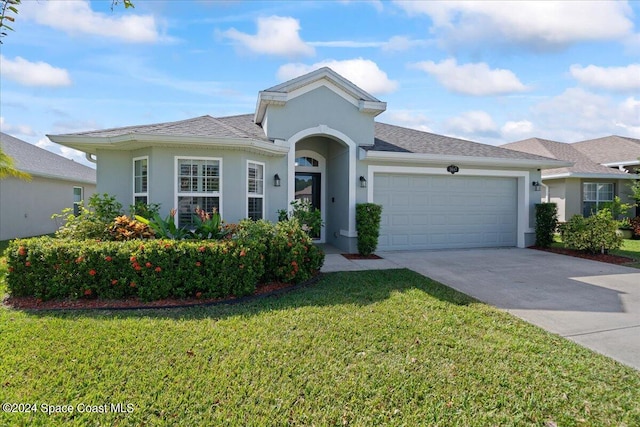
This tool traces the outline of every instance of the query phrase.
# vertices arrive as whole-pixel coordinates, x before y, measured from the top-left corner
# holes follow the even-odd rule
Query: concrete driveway
[[[385,259],[378,261],[358,261],[351,269],[362,269],[370,266],[375,268],[406,267],[519,317],[527,321],[640,370],[640,270],[529,249],[506,248],[502,249],[488,249],[377,253]]]

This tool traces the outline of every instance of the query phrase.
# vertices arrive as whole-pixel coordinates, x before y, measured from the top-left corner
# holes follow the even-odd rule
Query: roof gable
[[[606,137],[583,141],[570,144],[575,148],[594,161],[598,163],[612,166],[619,165],[640,164],[640,139],[612,135]]]
[[[375,116],[386,110],[386,103],[379,100],[357,86],[328,67],[324,67],[319,69],[259,92],[254,118],[254,122],[258,124],[262,123],[268,106],[273,105],[283,106],[288,101],[320,87],[326,87],[358,108],[361,112]]]

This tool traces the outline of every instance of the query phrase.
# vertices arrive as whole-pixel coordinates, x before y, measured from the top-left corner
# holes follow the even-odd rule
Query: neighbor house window
[[[83,201],[83,187],[73,187],[73,205],[74,213],[75,215],[79,215],[80,211],[79,209],[81,205],[82,207]]]
[[[253,220],[258,220],[264,218],[264,164],[262,163],[248,161],[247,164],[247,217]]]
[[[176,158],[176,173],[177,221],[179,226],[190,226],[193,222],[193,216],[197,208],[210,212],[215,209],[220,211],[221,201],[221,166],[222,160],[214,158]]]
[[[140,203],[148,204],[148,157],[133,158],[133,199],[134,205]]]
[[[583,183],[583,216],[587,217],[598,211],[605,203],[614,201],[614,183]]]

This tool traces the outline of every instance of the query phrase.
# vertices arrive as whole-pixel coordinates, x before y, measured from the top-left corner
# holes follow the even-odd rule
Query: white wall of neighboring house
[[[53,178],[47,178],[32,176],[32,181],[25,181],[13,178],[7,178],[0,180],[0,240],[7,240],[22,237],[28,237],[56,232],[59,225],[50,217],[55,213],[59,213],[66,208],[73,208],[74,200],[74,187],[82,187],[85,201],[96,191],[96,185]]]

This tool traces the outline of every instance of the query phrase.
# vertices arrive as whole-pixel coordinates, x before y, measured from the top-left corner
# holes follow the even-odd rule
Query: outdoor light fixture
[[[276,187],[280,187],[281,185],[281,180],[278,174],[275,174],[274,177],[274,186]]]
[[[360,183],[360,187],[362,188],[366,188],[367,186],[367,180],[363,177],[365,176],[360,176],[359,179]]]
[[[534,186],[534,191],[541,191],[541,185],[539,181],[533,181],[532,184],[533,188]]]
[[[459,167],[455,165],[451,164],[453,165],[449,165],[446,170],[452,174],[452,175],[458,172],[459,172]]]

